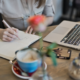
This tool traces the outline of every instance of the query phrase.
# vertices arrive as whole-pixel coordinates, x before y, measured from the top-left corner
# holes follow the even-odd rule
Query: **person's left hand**
[[[47,24],[46,20],[46,16],[42,15],[34,15],[36,16],[32,16],[26,21],[28,22],[30,26],[27,30],[27,33],[29,30],[31,34],[32,29],[35,31],[36,32],[44,32],[46,30]],[[31,30],[30,27],[32,28]]]
[[[36,33],[32,28],[31,26],[28,26],[26,32],[27,33],[31,34],[35,34]]]

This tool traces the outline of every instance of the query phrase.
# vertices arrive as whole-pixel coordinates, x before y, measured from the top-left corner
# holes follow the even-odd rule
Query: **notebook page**
[[[14,59],[15,55],[15,51],[19,50],[25,47],[27,47],[31,44],[38,40],[40,37],[35,35],[29,34],[27,34],[21,31],[19,31],[19,34],[20,40],[18,39],[15,40],[10,42],[4,42],[0,40],[0,56],[11,60]]]

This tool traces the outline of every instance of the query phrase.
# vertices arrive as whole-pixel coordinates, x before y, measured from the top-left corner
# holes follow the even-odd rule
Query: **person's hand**
[[[18,34],[18,29],[14,28],[6,28],[8,29],[4,29],[2,32],[2,36],[1,39],[6,42],[9,42],[17,38]]]
[[[36,16],[31,16],[27,21],[31,27],[31,29],[32,27],[34,31],[37,32],[44,32],[45,31],[47,26],[46,27],[47,23],[46,20],[46,16],[42,15],[34,15]]]
[[[31,28],[33,27],[29,26],[26,31],[26,33],[33,34],[37,33]]]

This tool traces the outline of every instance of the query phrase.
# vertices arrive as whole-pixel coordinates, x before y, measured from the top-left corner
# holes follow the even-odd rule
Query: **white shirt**
[[[46,1],[45,5],[41,6],[43,7],[37,8],[38,4],[38,2],[35,3],[35,0],[0,0],[0,12],[2,15],[3,19],[5,19],[10,25],[11,26],[17,28],[21,30],[25,30],[28,26],[27,21],[26,20],[31,16],[35,15],[39,15],[44,14],[46,16],[54,16],[54,12],[53,1],[51,0],[46,0]]]

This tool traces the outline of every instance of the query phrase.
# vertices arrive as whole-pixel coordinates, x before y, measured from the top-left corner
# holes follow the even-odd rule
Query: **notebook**
[[[2,42],[4,41],[0,40],[0,56],[6,59],[10,60],[14,60],[15,58],[15,51],[19,50],[25,47],[27,47],[39,39],[40,39],[40,37],[36,35],[25,33],[21,31],[20,30],[18,34],[20,39],[21,40],[17,39],[16,40],[9,42]]]

